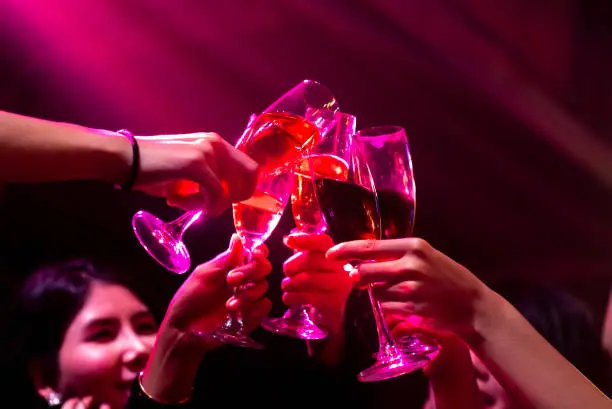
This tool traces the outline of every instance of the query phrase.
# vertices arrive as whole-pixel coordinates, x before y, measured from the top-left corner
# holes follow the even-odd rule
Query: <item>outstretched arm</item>
[[[255,329],[271,309],[271,301],[264,296],[268,288],[266,278],[272,269],[267,257],[268,249],[264,245],[255,250],[253,260],[247,264],[241,264],[245,255],[241,240],[235,234],[231,240],[229,249],[214,259],[197,267],[176,293],[167,311],[158,334],[157,340],[142,376],[142,388],[154,401],[177,403],[185,400],[190,394],[201,360],[208,351],[221,345],[210,336],[222,323],[227,313],[227,309],[242,311],[249,332]],[[230,295],[226,282],[232,286],[245,286],[249,288],[227,300]],[[136,408],[144,400],[132,395],[130,407]]]
[[[466,337],[471,348],[482,360],[508,392],[537,409],[612,408],[612,402],[591,382],[542,337],[512,305],[500,296],[488,290],[477,310],[473,334]]]
[[[134,186],[149,194],[165,198],[170,205],[187,209],[206,209],[209,214],[219,214],[232,203],[244,200],[252,195],[258,179],[258,164],[246,154],[232,146],[217,134],[204,132],[188,134],[137,137],[141,162],[135,163],[131,144],[125,136],[114,132],[92,129],[76,125],[43,120],[0,111],[0,182],[49,182],[79,180],[96,180],[124,186],[133,171],[132,167],[138,165],[135,174]]]
[[[99,131],[75,125],[55,122],[0,111],[0,180],[8,182],[45,182],[75,180],[100,180],[120,185],[127,179],[132,159],[132,152],[130,144],[123,136],[111,132]]]
[[[385,260],[378,262],[363,263],[352,276],[361,286],[370,283],[385,283],[375,287],[375,292],[386,314],[395,314],[403,316],[419,315],[435,329],[455,332],[485,364],[494,376],[514,398],[535,409],[612,409],[612,402],[544,339],[510,303],[489,288],[468,270],[417,237],[392,240],[347,242],[338,245],[327,251],[327,257],[336,260]]]

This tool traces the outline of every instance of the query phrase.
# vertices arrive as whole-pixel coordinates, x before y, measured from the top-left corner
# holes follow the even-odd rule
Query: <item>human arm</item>
[[[75,125],[44,120],[0,111],[0,180],[11,182],[36,182],[78,180],[100,180],[119,185],[127,179],[132,159],[130,144],[122,135],[95,130]]]
[[[309,354],[325,366],[333,368],[338,366],[344,355],[346,336],[343,323],[344,323],[346,304],[352,285],[350,280],[343,268],[343,263],[336,262],[326,259],[325,252],[334,244],[331,238],[324,234],[293,233],[284,238],[284,243],[295,252],[282,266],[286,277],[282,282],[283,300],[288,306],[295,305],[310,305],[313,310],[313,320],[328,332],[328,336],[321,340],[306,340]]]
[[[432,247],[421,238],[377,241],[358,241],[341,244],[329,250],[327,254],[331,259],[344,260],[356,259],[385,261],[361,264],[353,278],[361,285],[368,283],[384,283],[375,287],[375,293],[381,302],[385,313],[407,316],[419,315],[432,329],[455,332],[485,364],[504,387],[516,400],[536,409],[576,409],[585,407],[601,409],[612,407],[610,400],[600,391],[542,337],[512,305],[489,288],[467,269]]]
[[[474,333],[466,336],[469,346],[510,394],[519,402],[524,402],[534,408],[539,409],[557,408],[561,409],[586,408],[611,408],[612,403],[594,384],[581,373],[544,339],[510,303],[492,291],[483,296],[482,304],[478,309],[478,316],[474,321]]]
[[[142,376],[142,388],[158,402],[179,402],[190,395],[194,380],[201,360],[207,352],[221,346],[209,336],[221,325],[228,310],[241,310],[245,318],[248,331],[252,331],[268,313],[272,304],[265,296],[267,289],[266,277],[272,268],[266,258],[267,250],[264,246],[256,250],[252,262],[245,265],[240,265],[244,254],[241,242],[234,235],[229,250],[211,261],[196,268],[177,292],[169,307],[160,329],[157,340]],[[227,300],[231,294],[226,282],[227,273],[227,283],[234,287],[248,284],[248,288]]]
[[[50,182],[80,180],[96,180],[122,186],[128,180],[133,162],[132,146],[125,136],[118,133],[75,125],[44,120],[0,111],[0,182]],[[192,134],[144,136],[137,138],[140,154],[140,164],[135,182],[135,187],[151,195],[163,197],[172,205],[188,209],[206,208],[208,212],[215,214],[221,212],[233,202],[248,198],[253,193],[258,175],[258,164],[215,133],[194,133]],[[186,190],[184,181],[192,182],[190,189]]]
[[[451,332],[432,331],[426,328],[417,328],[411,321],[400,315],[387,315],[386,317],[392,336],[397,340],[408,336],[412,336],[416,333],[434,341],[439,345],[439,350],[422,370],[429,380],[429,396],[424,409],[484,409],[484,396],[479,389],[476,372],[469,349],[465,342],[455,334]]]

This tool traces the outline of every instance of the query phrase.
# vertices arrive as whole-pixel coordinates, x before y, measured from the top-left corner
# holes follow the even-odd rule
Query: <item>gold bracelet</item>
[[[193,388],[188,396],[176,402],[171,402],[158,399],[154,397],[146,391],[143,385],[142,380],[144,372],[145,371],[141,371],[138,376],[138,383],[140,390],[145,396],[154,401],[160,404],[165,405],[178,405],[183,404],[187,402],[192,398],[193,394]]]

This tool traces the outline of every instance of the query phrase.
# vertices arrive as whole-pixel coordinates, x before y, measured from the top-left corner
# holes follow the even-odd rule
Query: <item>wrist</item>
[[[157,340],[140,381],[142,389],[153,399],[159,402],[180,402],[190,395],[199,365],[206,352],[213,348],[212,342],[194,333],[182,331],[169,327],[160,329]]]
[[[459,374],[465,374],[473,372],[473,367],[469,349],[464,341],[453,333],[437,334],[437,340],[441,347],[439,354],[424,368],[424,372],[428,377],[440,379],[451,378],[455,377]]]
[[[459,335],[472,350],[477,350],[488,337],[488,334],[492,331],[499,325],[504,325],[510,309],[513,309],[506,300],[498,294],[483,284],[483,288],[479,291],[474,303],[472,323],[466,332]]]
[[[97,144],[95,146],[106,165],[102,169],[101,179],[108,183],[118,186],[122,186],[128,178],[131,170],[133,158],[132,148],[129,140],[123,135],[113,132],[102,130],[93,130],[89,130],[99,136],[96,140]]]

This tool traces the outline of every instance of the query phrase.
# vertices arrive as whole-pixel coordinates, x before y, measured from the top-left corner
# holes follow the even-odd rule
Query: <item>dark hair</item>
[[[26,395],[34,392],[32,383],[27,372],[29,364],[34,360],[43,365],[44,376],[49,385],[54,386],[58,379],[58,356],[66,331],[89,297],[92,283],[99,282],[122,285],[128,289],[154,312],[152,295],[138,285],[142,281],[136,273],[114,265],[110,267],[102,263],[97,263],[84,259],[78,259],[46,266],[35,271],[25,282],[15,301],[9,323],[10,349],[15,367],[12,372],[21,373],[20,387],[28,389]]]
[[[570,362],[605,393],[610,393],[608,377],[609,373],[609,364],[607,355],[601,344],[601,331],[590,308],[587,304],[564,289],[547,284],[516,279],[506,279],[496,283],[491,287],[512,304],[549,343],[554,347]]]

